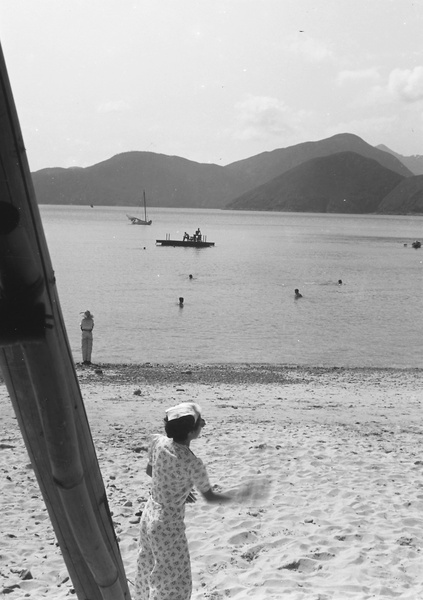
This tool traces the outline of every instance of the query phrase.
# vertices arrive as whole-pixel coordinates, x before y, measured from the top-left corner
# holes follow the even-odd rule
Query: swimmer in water
[[[298,299],[303,297],[301,293],[300,294],[299,289],[296,289],[294,290],[295,294],[295,299]]]

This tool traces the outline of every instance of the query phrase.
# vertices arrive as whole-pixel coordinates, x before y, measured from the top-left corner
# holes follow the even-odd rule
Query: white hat
[[[170,421],[180,418],[184,416],[194,416],[196,422],[201,414],[201,407],[197,403],[191,402],[184,402],[168,409],[166,411],[167,420]]]

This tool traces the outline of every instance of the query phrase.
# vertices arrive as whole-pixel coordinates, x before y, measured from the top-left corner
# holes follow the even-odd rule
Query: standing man
[[[87,365],[91,365],[91,357],[93,341],[93,336],[92,331],[94,327],[94,317],[88,309],[82,314],[84,315],[81,321],[80,326],[82,333],[82,337],[81,344],[82,352],[83,364]]]

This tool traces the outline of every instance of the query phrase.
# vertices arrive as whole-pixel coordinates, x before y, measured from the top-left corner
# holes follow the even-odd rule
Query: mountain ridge
[[[361,214],[377,212],[382,199],[406,178],[402,175],[394,172],[381,165],[376,160],[367,158],[355,152],[347,151],[327,156],[314,158],[296,166],[270,181],[244,194],[227,206],[229,210],[261,210],[315,212],[325,213],[329,212]]]
[[[367,160],[375,160],[388,171],[404,178],[413,177],[413,172],[393,153],[371,146],[356,135],[345,133],[314,142],[306,142],[289,147],[266,152],[225,166],[195,162],[181,157],[142,151],[123,152],[89,167],[47,168],[32,173],[35,191],[40,204],[65,204],[123,206],[139,206],[145,189],[149,206],[180,208],[226,208],[241,197],[287,172],[316,158],[321,158],[347,152],[355,152]],[[409,204],[402,194],[398,196],[396,202],[401,198]],[[393,210],[397,211],[402,209],[396,205]],[[294,206],[292,210],[302,210]],[[404,188],[411,190],[412,186]],[[391,201],[387,206],[393,206]],[[420,185],[419,181],[413,185]]]
[[[418,155],[404,156],[392,150],[383,144],[378,144],[377,148],[383,151],[391,154],[397,158],[415,175],[423,175],[423,155]]]
[[[380,150],[370,145],[355,134],[343,133],[315,142],[305,142],[285,148],[278,149],[235,162],[228,165],[229,169],[248,173],[254,176],[257,185],[264,183],[300,164],[314,158],[346,151],[356,152],[364,156],[378,160],[382,165],[405,176],[409,176],[413,174],[398,158],[391,153]]]

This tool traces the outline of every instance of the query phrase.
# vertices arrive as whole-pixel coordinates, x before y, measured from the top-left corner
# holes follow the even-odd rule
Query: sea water
[[[95,316],[93,362],[154,363],[191,363],[250,362],[313,366],[386,367],[422,367],[423,355],[423,249],[413,250],[411,242],[423,238],[423,217],[252,212],[180,209],[149,209],[152,226],[134,226],[126,217],[133,209],[109,207],[41,206],[40,210],[56,278],[61,306],[75,362],[81,360],[79,323],[84,310],[89,309]],[[160,247],[154,242],[169,235],[181,240],[185,231],[191,234],[198,228],[216,245],[207,249]],[[303,298],[295,299],[294,288],[300,289]],[[179,304],[179,296],[184,298],[183,308]]]

